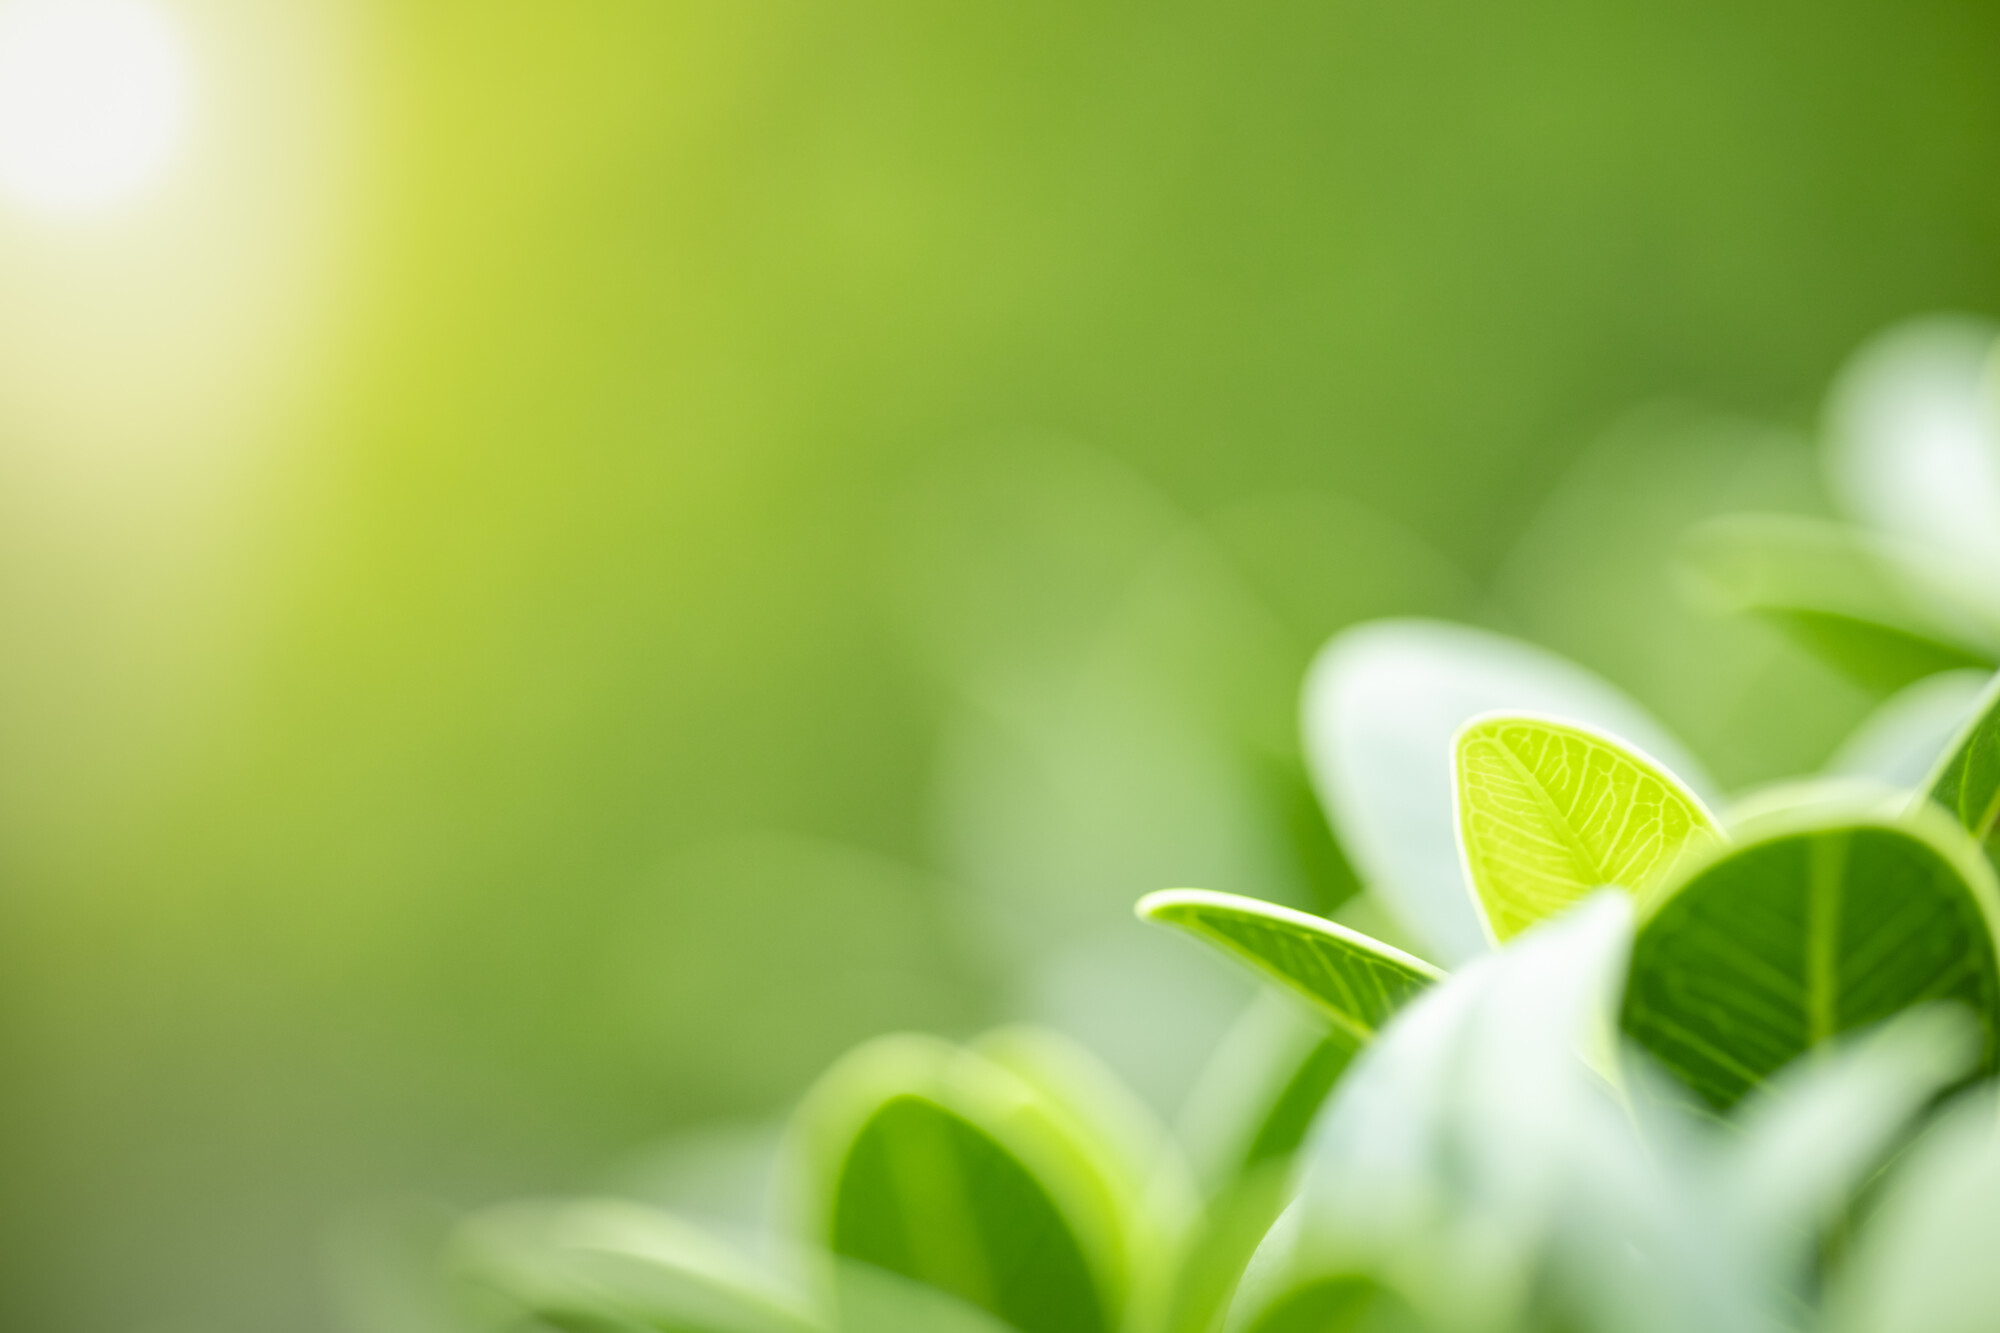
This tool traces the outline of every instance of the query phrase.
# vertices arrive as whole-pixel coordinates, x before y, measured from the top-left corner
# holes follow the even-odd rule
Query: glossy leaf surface
[[[1604,734],[1569,723],[1536,717],[1497,715],[1474,720],[1459,733],[1455,749],[1460,839],[1468,880],[1496,939],[1504,941],[1602,887],[1617,885],[1636,891],[1667,871],[1689,850],[1708,845],[1718,837],[1714,819],[1677,778],[1649,758]]]
[[[1940,820],[1811,813],[1742,828],[1742,841],[1698,868],[1650,913],[1635,938],[1622,1015],[1623,1028],[1711,1107],[1725,1110],[1793,1059],[1840,1034],[1877,1023],[1917,1004],[1948,999],[1966,1006],[1980,1025],[1980,1066],[1990,1070],[2000,1018],[2000,981],[1992,925],[1997,904],[1990,871],[1959,832]]]
[[[1361,1040],[1371,1037],[1404,1003],[1443,974],[1428,963],[1329,921],[1260,900],[1207,891],[1182,889],[1154,893],[1140,900],[1136,910],[1142,918],[1169,924],[1194,934],[1301,994],[1344,1031]]]

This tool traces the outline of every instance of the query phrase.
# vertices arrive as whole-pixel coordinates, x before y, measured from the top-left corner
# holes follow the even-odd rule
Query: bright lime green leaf
[[[2000,1013],[2000,974],[1993,931],[2000,909],[1991,871],[1962,832],[1932,811],[1912,815],[1800,810],[1739,828],[1740,843],[1699,864],[1657,901],[1636,935],[1621,1020],[1624,1030],[1713,1107],[1725,1110],[1793,1059],[1842,1033],[1869,1026],[1918,1004],[1946,999],[1964,1004],[1980,1025],[1980,1069],[1992,1070]]]
[[[1991,837],[2000,818],[2000,676],[1995,677],[1973,710],[1971,718],[1950,745],[1925,787],[1928,797],[1952,815],[1976,840]]]
[[[1697,797],[1664,768],[1609,736],[1578,725],[1536,717],[1496,714],[1474,719],[1461,729],[1455,743],[1459,836],[1467,877],[1496,940],[1503,941],[1604,886],[1618,885],[1635,891],[1667,873],[1683,854],[1717,840],[1718,828]]]
[[[1138,916],[1185,929],[1307,997],[1343,1031],[1363,1041],[1372,1036],[1407,1000],[1444,974],[1430,964],[1330,921],[1255,899],[1201,890],[1183,889],[1150,893],[1135,906]]]

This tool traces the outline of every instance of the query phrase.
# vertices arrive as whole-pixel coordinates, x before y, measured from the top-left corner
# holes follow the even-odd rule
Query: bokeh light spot
[[[189,82],[185,48],[167,15],[146,0],[8,0],[0,5],[0,192],[16,203],[46,214],[75,215],[119,204],[154,181],[170,163],[187,131]]]

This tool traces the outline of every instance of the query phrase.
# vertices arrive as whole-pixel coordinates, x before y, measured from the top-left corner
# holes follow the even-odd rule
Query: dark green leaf
[[[998,1316],[1026,1333],[1098,1333],[1110,1325],[1083,1251],[1053,1198],[1022,1162],[983,1130],[939,1104],[918,1096],[898,1096],[887,1101],[864,1126],[851,1147],[837,1184],[830,1242],[833,1251],[938,1288]]]
[[[808,1244],[947,1294],[1026,1333],[1099,1333],[1117,1326],[1133,1296],[1136,1266],[1153,1243],[1133,1198],[1129,1166],[1069,1102],[1041,1086],[1043,1079],[1074,1084],[1076,1074],[1025,1032],[995,1034],[993,1055],[920,1037],[886,1037],[852,1052],[816,1086],[794,1123],[792,1177],[802,1191],[798,1216]],[[835,1279],[835,1299],[844,1316],[852,1313],[847,1284]]]
[[[1844,1032],[1872,1025],[1920,1003],[1949,999],[1966,1005],[1981,1026],[1981,1069],[1993,1068],[1995,1031],[2000,1028],[2000,978],[1992,924],[2000,909],[1990,869],[1961,832],[1927,810],[1907,819],[1887,814],[1799,810],[1738,828],[1738,842],[1692,870],[1653,903],[1635,938],[1622,1017],[1623,1028],[1711,1106],[1724,1110],[1793,1059]]]

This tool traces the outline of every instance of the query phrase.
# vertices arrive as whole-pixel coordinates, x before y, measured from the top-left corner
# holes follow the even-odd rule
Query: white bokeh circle
[[[141,191],[161,175],[181,145],[189,120],[190,82],[185,47],[170,18],[152,0],[0,0],[0,193],[16,204],[47,214],[74,215],[109,207]]]

